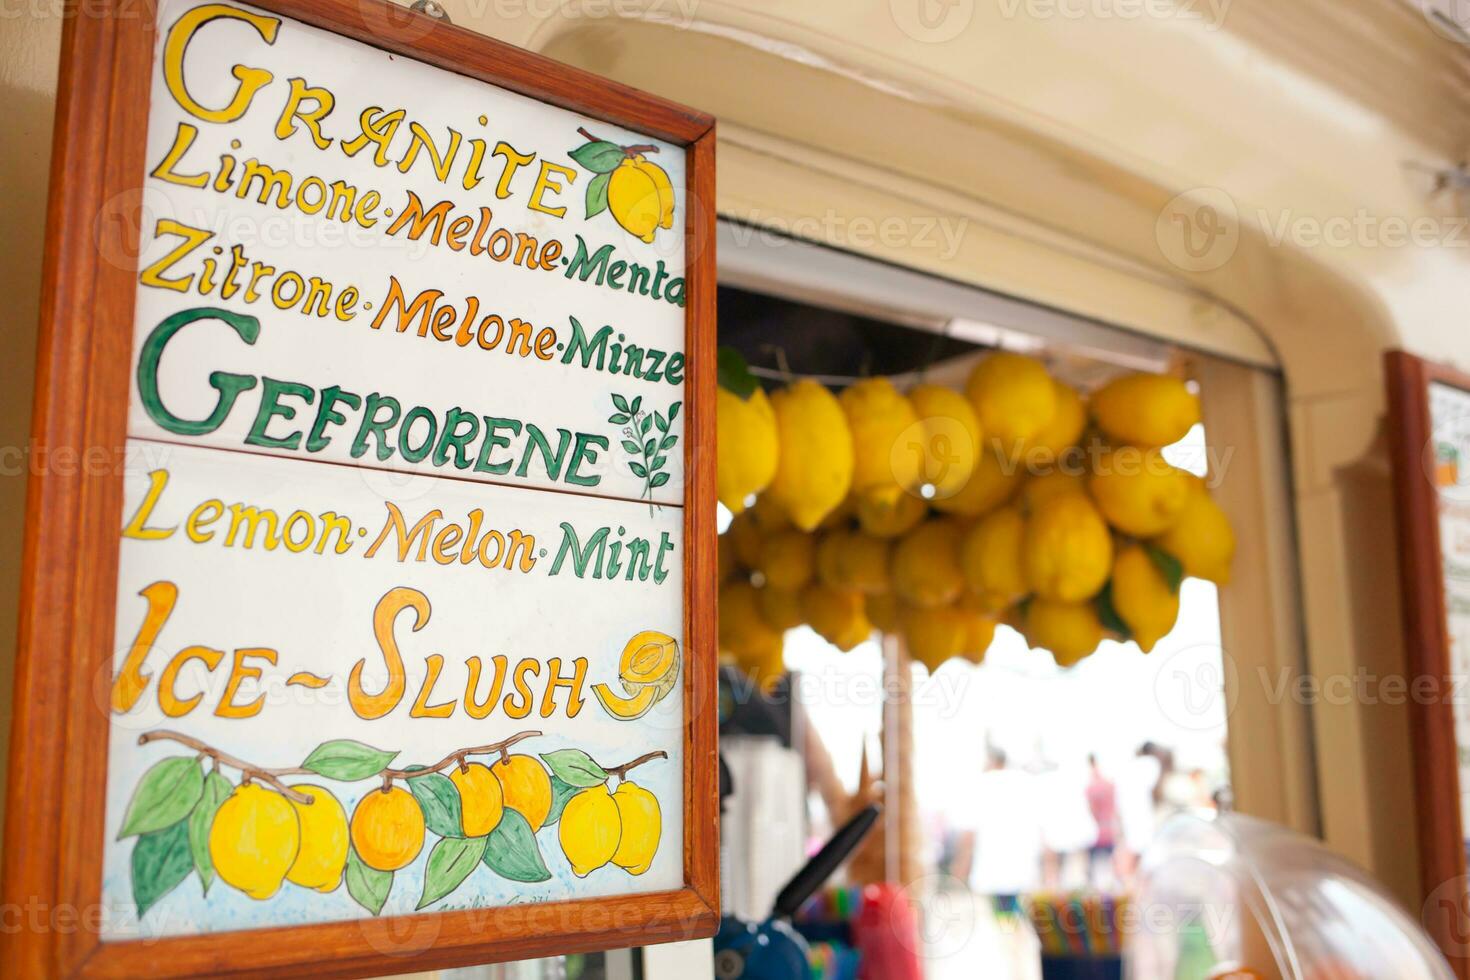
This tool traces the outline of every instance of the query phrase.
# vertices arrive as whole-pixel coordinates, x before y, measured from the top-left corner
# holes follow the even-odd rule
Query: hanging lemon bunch
[[[1179,590],[1185,576],[1227,584],[1235,547],[1232,525],[1203,480],[1169,464],[1161,450],[1178,442],[1200,421],[1199,401],[1182,379],[1165,374],[1131,373],[1086,394],[1052,377],[1040,360],[1014,352],[994,352],[977,361],[962,392],[926,382],[904,393],[887,378],[862,379],[836,394],[811,378],[794,381],[766,394],[736,351],[720,350],[717,484],[720,499],[736,517],[720,540],[721,651],[764,685],[781,676],[784,632],[806,624],[839,649],[849,650],[878,632],[901,635],[912,658],[934,670],[951,658],[981,663],[999,624],[1008,624],[1065,668],[1092,654],[1104,639],[1132,640],[1146,653],[1171,631],[1179,613]]]

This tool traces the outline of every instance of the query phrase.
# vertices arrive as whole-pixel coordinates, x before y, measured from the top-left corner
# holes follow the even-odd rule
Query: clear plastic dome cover
[[[1421,926],[1364,871],[1314,840],[1271,823],[1232,813],[1209,819],[1183,813],[1166,822],[1142,859],[1134,901],[1127,952],[1128,976],[1136,980],[1202,980],[1219,977],[1295,980],[1454,980],[1453,973]]]

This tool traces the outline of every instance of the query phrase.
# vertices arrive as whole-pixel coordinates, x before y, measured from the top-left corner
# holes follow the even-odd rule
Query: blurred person
[[[961,849],[968,855],[969,881],[973,893],[990,897],[997,916],[1013,916],[1019,911],[1019,895],[1037,889],[1041,882],[1041,860],[1043,845],[1040,828],[1041,816],[1034,775],[1008,766],[1005,751],[991,746],[985,770],[975,779],[975,793],[970,830],[965,836]]]
[[[1074,763],[1066,766],[1050,765],[1036,773],[1037,794],[1040,804],[1041,835],[1043,843],[1042,866],[1042,886],[1047,890],[1065,890],[1085,886],[1089,878],[1089,850],[1096,839],[1097,827],[1086,801],[1087,773],[1083,767]]]
[[[1085,791],[1086,802],[1096,827],[1095,838],[1089,850],[1089,882],[1096,890],[1107,891],[1116,885],[1117,877],[1113,864],[1118,834],[1118,805],[1115,785],[1101,770],[1096,756],[1090,754],[1088,758],[1089,776]]]
[[[1152,742],[1145,742],[1122,771],[1117,781],[1119,836],[1117,855],[1117,866],[1121,883],[1126,887],[1130,885],[1141,854],[1151,841],[1156,830],[1156,796],[1162,772],[1161,760],[1152,750]]]

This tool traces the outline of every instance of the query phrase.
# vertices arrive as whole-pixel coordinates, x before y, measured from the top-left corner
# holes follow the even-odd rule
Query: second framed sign
[[[6,899],[96,910],[92,927],[10,936],[7,975],[371,974],[709,935],[717,918],[713,485],[713,120],[376,0],[168,1],[69,21],[55,176],[37,443],[104,461],[75,470],[48,468],[34,479],[5,876]]]

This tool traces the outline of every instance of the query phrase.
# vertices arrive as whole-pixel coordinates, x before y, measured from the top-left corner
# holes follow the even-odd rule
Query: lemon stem
[[[650,144],[636,144],[638,145],[624,146],[619,148],[630,158],[640,153],[659,152],[660,147]],[[577,133],[592,142],[612,142],[593,135],[584,127],[578,127]]]
[[[618,767],[608,768],[604,771],[623,779],[629,771],[647,762],[657,759],[668,759],[667,752],[660,750],[648,753]]]
[[[139,735],[138,745],[145,745],[153,741],[164,740],[174,741],[212,759],[216,770],[221,763],[241,771],[241,785],[249,785],[253,777],[270,785],[287,798],[304,805],[312,804],[312,798],[293,789],[280,781],[279,776],[309,774],[309,770],[295,768],[267,769],[236,758],[189,736],[167,730],[160,730]]]
[[[457,763],[462,764],[466,756],[500,753],[505,760],[509,758],[508,748],[521,740],[542,735],[540,731],[531,730],[518,733],[499,742],[456,750],[434,765],[410,770],[390,769],[381,770],[383,775],[394,778],[407,779],[442,770]]]

